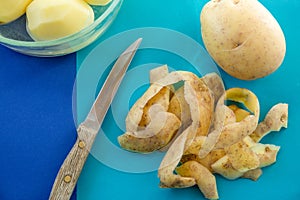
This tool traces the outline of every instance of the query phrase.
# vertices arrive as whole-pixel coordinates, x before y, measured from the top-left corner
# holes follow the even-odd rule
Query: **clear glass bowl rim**
[[[67,43],[76,39],[79,37],[83,36],[96,28],[98,24],[99,24],[107,18],[111,12],[113,12],[119,4],[120,2],[121,4],[123,0],[112,0],[112,1],[109,6],[100,17],[95,20],[92,24],[79,32],[59,39],[47,41],[22,41],[6,38],[0,35],[0,43],[6,44],[9,45],[27,47],[39,47],[54,46],[59,45],[65,43]]]

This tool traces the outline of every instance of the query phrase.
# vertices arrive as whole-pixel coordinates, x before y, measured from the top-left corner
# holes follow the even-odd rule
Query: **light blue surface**
[[[281,67],[273,74],[265,78],[250,82],[237,80],[221,72],[222,76],[227,88],[232,87],[245,87],[251,89],[259,97],[261,108],[261,116],[263,117],[271,106],[280,102],[289,103],[289,128],[278,133],[273,133],[264,138],[263,143],[271,143],[281,146],[277,164],[263,169],[263,176],[256,182],[243,179],[235,181],[229,181],[217,176],[218,189],[220,198],[233,200],[238,199],[300,199],[300,173],[298,173],[300,147],[299,140],[300,119],[298,115],[300,100],[300,87],[299,70],[298,52],[300,25],[296,14],[300,8],[300,4],[295,0],[285,0],[271,1],[263,0],[262,3],[266,6],[279,22],[285,34],[287,43],[287,54]],[[200,33],[199,16],[200,10],[207,1],[193,0],[182,1],[176,0],[166,0],[162,1],[156,0],[147,1],[125,0],[118,17],[107,33],[95,43],[77,54],[77,62],[78,68],[86,56],[88,56],[84,65],[95,65],[105,62],[110,63],[114,58],[107,57],[122,51],[127,44],[123,43],[113,45],[110,49],[101,50],[96,46],[106,39],[118,33],[135,28],[148,27],[161,27],[175,30],[187,35],[202,44]],[[145,199],[170,199],[174,200],[189,199],[203,199],[202,195],[196,187],[185,189],[162,189],[158,188],[157,172],[139,173],[129,173],[113,169],[100,162],[90,155],[79,180],[77,190],[77,196],[79,200],[105,199],[128,199],[132,200]],[[162,63],[170,65],[175,69],[195,70],[189,63],[169,53],[145,49],[138,53],[129,70],[144,63]],[[78,93],[78,121],[83,120],[93,100],[87,96],[91,93],[96,94],[107,71],[106,67],[92,72],[88,70],[85,76],[92,77],[98,74],[104,74],[99,83],[91,78],[92,85],[98,84],[97,88],[88,88],[90,83],[78,82],[77,88],[87,88]],[[116,145],[116,136],[122,133],[122,129],[115,122],[112,109],[110,109],[103,125],[102,129],[109,140]],[[136,99],[146,89],[142,87],[134,93],[132,98]],[[93,54],[98,54],[102,62],[97,63],[91,58]],[[133,163],[121,160],[126,165],[135,165],[140,163]],[[136,80],[143,79],[144,74],[136,75]]]

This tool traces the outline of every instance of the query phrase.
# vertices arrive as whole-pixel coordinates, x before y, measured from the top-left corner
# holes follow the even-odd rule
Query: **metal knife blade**
[[[142,38],[139,38],[124,51],[114,65],[108,76],[93,105],[90,111],[85,120],[82,124],[83,126],[88,127],[97,133],[103,121],[109,107],[113,99],[123,77],[128,67],[134,56],[136,51],[142,40]]]

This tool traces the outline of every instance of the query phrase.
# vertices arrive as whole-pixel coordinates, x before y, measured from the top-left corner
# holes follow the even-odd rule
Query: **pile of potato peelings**
[[[272,164],[276,161],[276,157],[280,147],[270,144],[258,143],[265,135],[272,131],[278,131],[283,127],[287,128],[288,114],[288,105],[280,103],[272,107],[265,117],[263,121],[259,122],[260,106],[256,95],[247,89],[239,88],[232,88],[225,91],[222,79],[215,73],[208,74],[201,78],[190,72],[184,71],[178,71],[168,72],[168,67],[164,65],[150,71],[150,85],[148,89],[136,102],[129,111],[126,120],[126,132],[117,138],[122,148],[133,152],[148,153],[158,150],[167,150],[158,170],[158,176],[160,180],[160,188],[184,188],[197,185],[205,197],[209,199],[219,199],[214,172],[228,179],[245,178],[257,180],[262,173],[261,168]],[[227,105],[227,101],[239,103]],[[178,89],[178,82],[183,84]],[[241,103],[244,107],[238,107]]]

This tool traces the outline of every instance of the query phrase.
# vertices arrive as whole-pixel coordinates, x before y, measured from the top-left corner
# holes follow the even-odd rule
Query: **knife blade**
[[[97,97],[92,106],[85,120],[78,126],[77,133],[77,138],[75,143],[71,150],[64,161],[57,175],[52,188],[49,198],[51,200],[65,200],[70,199],[76,184],[85,162],[100,128],[111,103],[124,76],[143,38],[139,38],[126,49],[119,57],[112,68]]]

